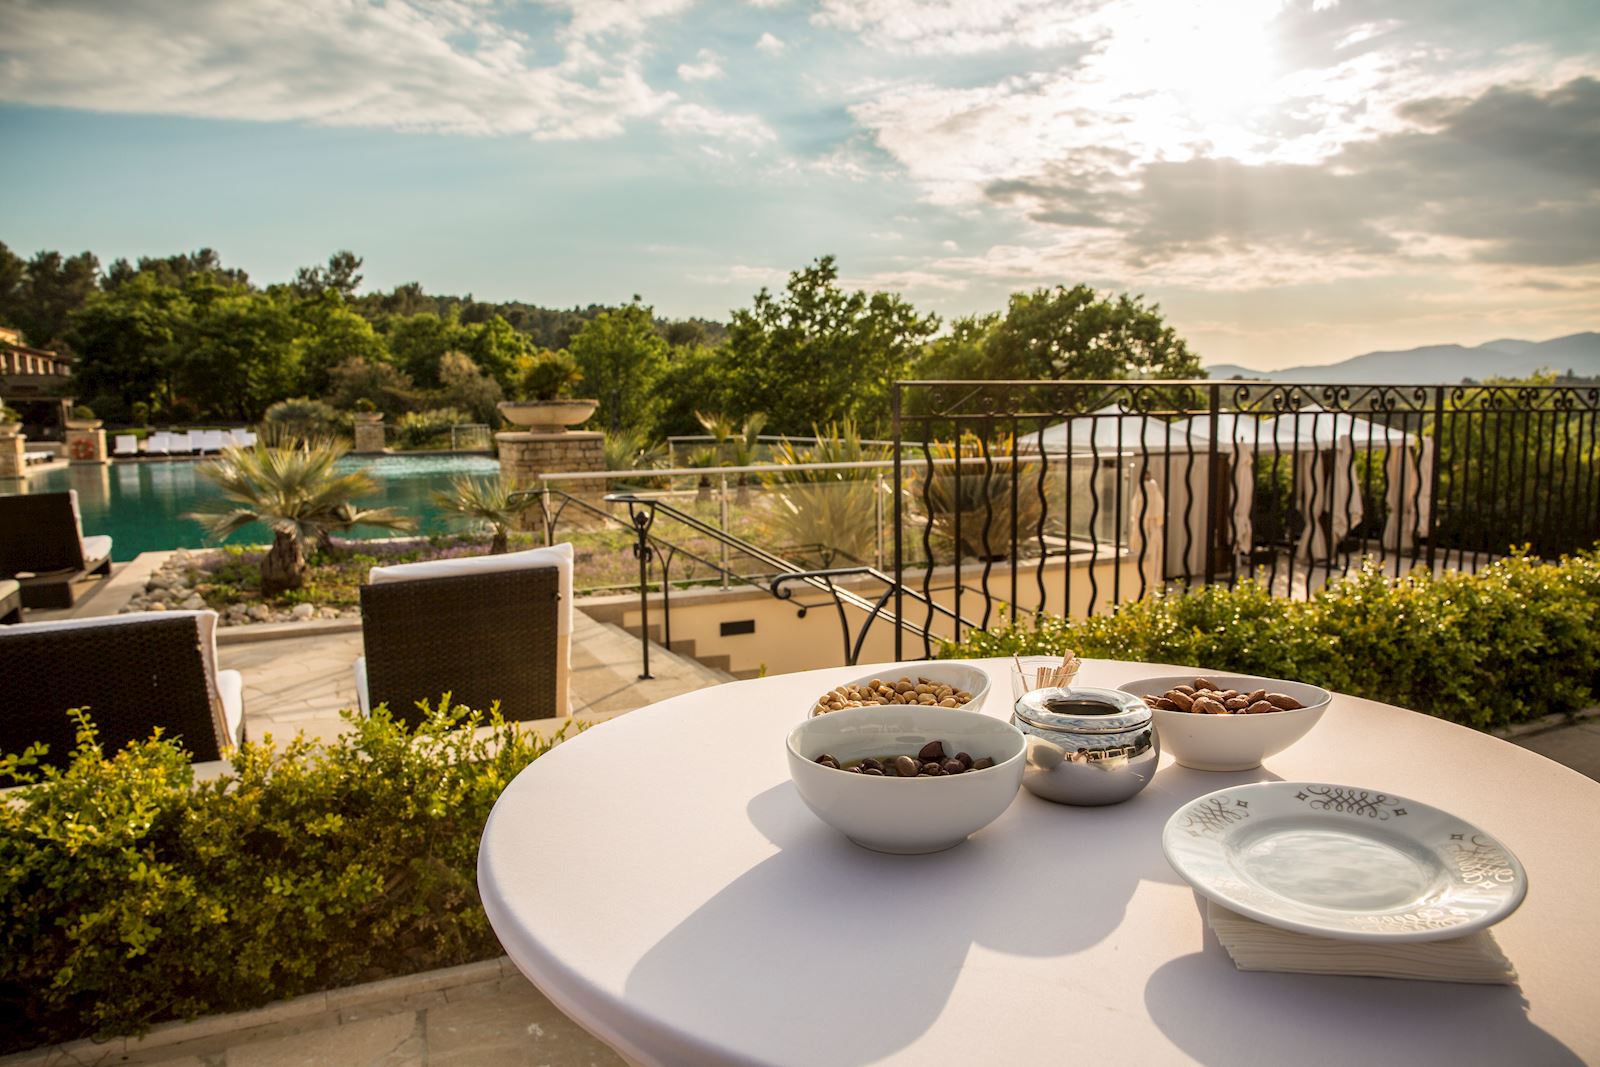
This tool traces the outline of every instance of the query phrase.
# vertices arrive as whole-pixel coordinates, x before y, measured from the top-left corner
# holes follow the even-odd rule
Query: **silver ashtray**
[[[1030,792],[1049,801],[1082,806],[1099,806],[1123,802],[1140,792],[1155,774],[1159,760],[1159,740],[1153,726],[1153,714],[1143,700],[1128,693],[1108,689],[1068,687],[1037,689],[1024,694],[1016,703],[1011,722],[1025,735],[1027,747],[1023,784]]]

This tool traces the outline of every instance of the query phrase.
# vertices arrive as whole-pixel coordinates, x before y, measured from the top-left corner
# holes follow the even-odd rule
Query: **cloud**
[[[719,111],[695,104],[676,104],[662,117],[662,126],[670,132],[752,145],[757,145],[773,141],[777,135],[760,119],[751,115],[733,114]]]
[[[568,20],[541,40],[497,22],[495,5],[467,0],[397,0],[384,4],[291,3],[286,0],[231,0],[224,4],[178,6],[158,0],[127,0],[111,5],[88,0],[14,0],[0,15],[0,100],[93,110],[476,135],[523,135],[552,140],[616,136],[635,120],[669,113],[676,96],[650,87],[643,73],[644,46],[638,38],[650,21],[684,9],[688,0],[573,0],[545,5]],[[738,124],[723,124],[743,136]]]
[[[680,64],[677,68],[678,77],[684,81],[693,82],[722,78],[725,74],[721,64],[721,57],[710,49],[701,48],[698,53],[694,62]]]
[[[1048,47],[1082,39],[1085,16],[1100,5],[1079,0],[842,0],[821,0],[818,11],[811,18],[816,25],[852,31],[874,46],[896,52],[928,55],[977,53],[1015,46]]]
[[[786,47],[786,43],[770,32],[763,32],[756,42],[754,47],[759,51],[770,56],[775,56],[782,53]]]

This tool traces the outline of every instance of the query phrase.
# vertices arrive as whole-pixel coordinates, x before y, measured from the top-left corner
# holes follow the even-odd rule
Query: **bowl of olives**
[[[1008,722],[957,708],[906,704],[848,708],[809,718],[794,728],[787,737],[787,756],[791,777],[803,801],[822,820],[862,847],[885,853],[916,854],[941,851],[958,844],[999,817],[1015,798],[1022,781],[1026,745],[1022,733]]]

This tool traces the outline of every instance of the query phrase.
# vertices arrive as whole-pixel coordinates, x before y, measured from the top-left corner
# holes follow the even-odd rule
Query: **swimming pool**
[[[113,560],[129,561],[141,552],[211,545],[198,524],[182,516],[221,497],[217,487],[197,473],[198,462],[175,460],[92,466],[80,465],[33,475],[27,480],[30,493],[77,489],[85,534],[107,534],[114,538]],[[452,475],[466,474],[481,477],[499,475],[499,461],[487,456],[403,456],[347,457],[338,464],[341,470],[365,468],[377,484],[379,492],[358,502],[369,507],[392,506],[418,519],[421,533],[442,533],[453,528],[430,498],[433,491],[447,488]],[[228,543],[266,543],[271,534],[259,524],[252,524],[227,538]],[[395,537],[392,531],[359,527],[343,537]]]

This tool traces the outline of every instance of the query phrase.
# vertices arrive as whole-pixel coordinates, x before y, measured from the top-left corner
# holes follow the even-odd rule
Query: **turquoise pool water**
[[[203,503],[220,498],[217,489],[197,473],[197,462],[177,460],[114,464],[110,466],[75,466],[32,476],[27,483],[31,492],[77,489],[85,533],[113,536],[113,560],[126,562],[142,552],[214,544],[206,539],[197,523],[181,517]],[[359,502],[369,506],[393,506],[418,519],[421,533],[444,533],[452,527],[431,501],[431,492],[446,488],[453,475],[498,476],[499,462],[487,456],[422,456],[348,457],[340,462],[341,469],[366,468],[378,486],[378,493]],[[254,523],[228,538],[229,543],[263,543],[271,539],[267,529]],[[346,537],[391,537],[393,532],[359,527]]]

